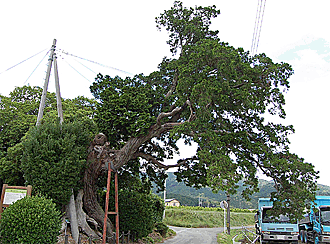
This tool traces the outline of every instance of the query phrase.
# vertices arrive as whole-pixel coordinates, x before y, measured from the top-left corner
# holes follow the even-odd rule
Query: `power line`
[[[64,51],[63,49],[62,52],[62,53],[67,55],[71,56],[87,61],[101,66],[104,67],[116,70],[121,72],[124,73],[131,75],[133,75],[132,73],[119,69],[106,65],[100,63],[84,58],[74,55]]]
[[[261,30],[264,15],[266,0],[259,0],[258,3],[257,11],[256,16],[254,29],[252,41],[251,50],[251,55],[253,56],[257,51],[259,43]]]
[[[35,56],[42,52],[45,52],[43,51],[47,50],[47,48],[37,53],[26,59],[11,67],[1,72],[0,75],[5,72],[19,65]]]
[[[39,66],[44,59],[48,54],[50,50],[48,50],[44,57],[42,59],[35,68],[29,76],[24,83],[25,86],[26,83],[35,71]]]
[[[63,60],[74,70],[85,79],[89,82],[92,83],[92,81],[91,81],[82,74],[68,62],[62,57],[62,61]]]
[[[260,0],[258,0],[258,3],[256,16],[254,25],[254,29],[253,34],[251,48],[251,55],[252,55],[254,47],[255,42],[255,38],[258,25],[257,25],[259,17],[259,6],[261,6],[260,4]]]

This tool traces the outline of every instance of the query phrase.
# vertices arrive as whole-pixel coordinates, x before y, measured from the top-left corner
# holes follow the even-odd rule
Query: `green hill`
[[[166,199],[174,198],[180,201],[181,205],[190,206],[199,206],[199,202],[205,207],[209,206],[212,207],[219,207],[222,200],[227,200],[227,196],[224,192],[220,192],[216,194],[212,192],[211,188],[205,188],[197,189],[190,187],[186,186],[183,182],[177,182],[174,173],[170,172],[168,174],[168,178],[166,182]],[[270,193],[274,191],[273,182],[261,179],[259,181],[259,187],[260,191],[252,195],[250,201],[245,200],[241,195],[241,191],[243,190],[243,186],[239,186],[237,194],[231,196],[230,205],[235,208],[253,209],[257,208],[257,204],[258,198],[265,197],[270,197]],[[328,186],[318,184],[319,188],[317,195],[330,195],[330,187]],[[165,193],[161,192],[157,194],[163,198]]]

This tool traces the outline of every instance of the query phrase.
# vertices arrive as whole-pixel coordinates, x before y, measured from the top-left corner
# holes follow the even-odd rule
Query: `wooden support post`
[[[63,113],[61,99],[60,89],[59,80],[58,72],[57,59],[56,54],[54,54],[54,66],[55,84],[56,90],[57,108],[58,116],[60,120],[60,124],[62,124],[63,120]]]
[[[53,42],[51,49],[47,71],[42,95],[40,103],[39,108],[38,114],[37,121],[36,125],[39,125],[42,118],[43,118],[43,114],[45,105],[46,98],[48,87],[51,70],[53,59],[54,54],[56,46],[56,39],[54,39]]]
[[[110,184],[111,180],[111,172],[113,171],[110,166],[110,164],[108,164],[108,170],[107,187],[106,198],[105,209],[105,213],[103,231],[103,237],[102,244],[105,244],[106,242],[106,235],[107,223],[107,219],[109,214],[115,214],[116,216],[116,244],[119,244],[119,217],[118,190],[118,175],[117,171],[114,171],[115,177],[115,212],[110,212],[108,211],[109,203]]]

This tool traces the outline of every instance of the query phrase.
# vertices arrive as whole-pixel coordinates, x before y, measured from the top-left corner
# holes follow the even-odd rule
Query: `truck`
[[[316,200],[311,203],[311,207],[304,216],[304,218],[298,221],[299,232],[300,234],[300,239],[302,243],[330,243],[330,196],[316,196]]]
[[[258,234],[260,243],[293,243],[297,244],[299,239],[298,222],[296,221],[291,221],[287,215],[282,215],[282,214],[277,217],[272,216],[270,211],[273,206],[273,202],[268,198],[259,198],[258,203],[258,210],[255,216],[255,222],[256,234]]]

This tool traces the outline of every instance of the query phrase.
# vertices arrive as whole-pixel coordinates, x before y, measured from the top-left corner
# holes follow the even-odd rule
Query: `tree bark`
[[[102,236],[101,235],[97,230],[98,225],[96,221],[90,218],[83,210],[83,196],[84,194],[82,189],[78,191],[78,194],[76,198],[75,203],[76,208],[78,225],[81,232],[85,234],[89,237],[91,237],[94,239],[98,239]],[[95,231],[88,225],[87,221],[91,222],[95,227]]]
[[[75,205],[74,194],[72,190],[72,195],[71,195],[69,203],[67,207],[67,211],[69,216],[71,229],[71,233],[73,238],[76,244],[77,242],[78,244],[79,235],[79,231],[77,219],[77,215]]]
[[[83,179],[84,187],[84,191],[83,202],[84,208],[89,216],[95,220],[98,224],[98,225],[103,227],[104,223],[104,219],[105,213],[102,207],[98,204],[97,189],[97,180],[101,174],[105,173],[105,164],[111,161],[110,160],[109,154],[107,149],[106,138],[104,134],[99,134],[95,136],[95,137],[88,150],[89,152],[87,159],[87,167],[85,171]],[[114,239],[114,227],[108,218],[107,223],[107,237]]]

